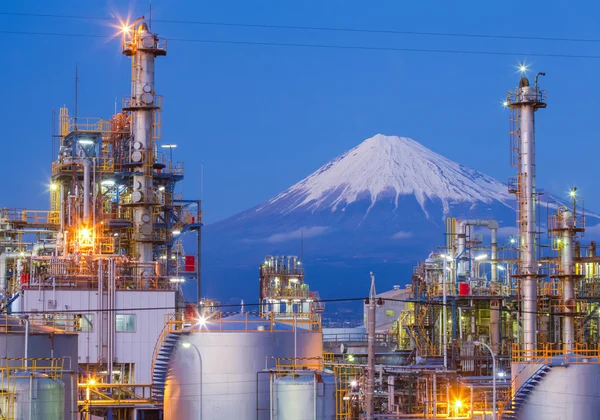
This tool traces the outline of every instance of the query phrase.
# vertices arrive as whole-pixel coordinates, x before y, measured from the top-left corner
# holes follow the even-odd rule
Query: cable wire
[[[600,55],[570,54],[537,53],[527,52],[514,52],[471,50],[439,49],[417,48],[376,47],[372,46],[343,45],[321,44],[297,43],[264,42],[256,41],[225,40],[209,39],[177,38],[171,38],[167,37],[169,41],[213,44],[234,45],[271,46],[278,47],[293,47],[367,51],[408,52],[446,54],[500,56],[519,56],[578,59],[600,59]],[[50,36],[92,38],[103,38],[105,39],[114,38],[114,36],[91,34],[21,31],[12,31],[0,30],[0,34],[21,35]]]
[[[524,40],[559,42],[569,42],[600,43],[600,39],[539,36],[509,35],[503,35],[472,33],[443,32],[431,31],[406,31],[382,29],[375,29],[319,26],[293,25],[265,24],[225,22],[183,20],[177,19],[153,19],[153,22],[171,24],[192,25],[234,27],[287,30],[323,31],[332,32],[361,33],[396,35],[410,35],[444,37],[478,38],[487,39]],[[113,20],[118,21],[119,17],[100,16],[48,14],[17,12],[0,12],[0,15],[11,16],[32,17],[55,18],[77,19],[84,20]]]

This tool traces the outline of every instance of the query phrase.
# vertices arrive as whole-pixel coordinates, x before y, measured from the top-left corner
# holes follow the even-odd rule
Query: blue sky
[[[485,34],[498,35],[600,39],[597,17],[600,5],[593,2],[426,2],[322,0],[286,1],[251,1],[153,0],[154,30],[169,40],[168,55],[157,63],[157,92],[164,95],[163,134],[165,142],[178,144],[173,157],[185,160],[186,176],[182,191],[191,199],[200,195],[200,161],[205,163],[204,210],[207,223],[222,219],[268,199],[338,155],[376,133],[411,137],[437,152],[504,181],[515,172],[508,164],[508,112],[499,105],[508,90],[517,87],[516,63],[524,59],[534,72],[545,71],[542,87],[548,91],[548,108],[537,113],[538,185],[560,195],[576,184],[587,207],[600,211],[600,196],[596,196],[595,163],[600,150],[597,120],[600,81],[597,69],[600,59],[535,57],[525,53],[600,56],[600,43],[313,31],[165,23],[158,20],[175,20]],[[0,78],[4,81],[1,100],[3,160],[0,207],[46,208],[51,156],[52,110],[65,105],[73,109],[75,65],[79,65],[79,116],[111,116],[115,100],[129,93],[129,60],[120,53],[119,39],[48,36],[0,33],[3,55]],[[147,14],[148,1],[2,1],[0,12],[96,16]],[[106,20],[96,20],[0,15],[2,31],[17,31],[109,35],[115,32]],[[302,43],[421,49],[442,49],[520,53],[508,55],[479,55],[222,44],[178,41],[174,38],[287,43]]]

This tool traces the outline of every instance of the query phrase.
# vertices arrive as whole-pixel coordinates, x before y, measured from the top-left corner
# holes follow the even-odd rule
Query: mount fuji
[[[491,177],[447,159],[409,138],[378,134],[331,161],[301,181],[264,203],[205,228],[204,259],[206,292],[220,296],[231,291],[229,285],[234,284],[241,297],[249,295],[251,301],[256,300],[257,274],[258,266],[266,255],[304,254],[307,282],[325,296],[332,296],[343,287],[347,293],[362,296],[368,289],[368,272],[373,271],[382,278],[383,287],[409,283],[413,265],[427,257],[429,251],[445,243],[444,231],[446,217],[497,220],[500,226],[500,237],[515,233],[515,203],[504,184]]]

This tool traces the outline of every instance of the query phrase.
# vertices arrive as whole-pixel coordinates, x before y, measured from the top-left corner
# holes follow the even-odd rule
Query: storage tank
[[[78,417],[77,402],[78,350],[78,337],[76,333],[68,332],[48,326],[39,325],[31,322],[29,327],[28,346],[28,357],[38,359],[49,358],[64,359],[62,378],[64,385],[64,404],[63,419],[68,420],[74,420]],[[0,315],[0,359],[11,358],[23,358],[25,354],[25,319],[12,316]],[[14,366],[22,362],[8,363]],[[47,365],[43,361],[40,366]]]
[[[279,420],[336,420],[336,393],[335,380],[333,374],[324,372],[313,372],[307,371],[290,374],[275,379],[273,388],[274,412],[274,419]]]
[[[290,358],[294,357],[313,358],[322,356],[322,337],[319,326],[314,329],[297,328],[296,332],[291,325],[272,321],[249,314],[239,314],[231,317],[210,321],[196,326],[181,336],[171,356],[165,385],[164,420],[219,420],[223,419],[252,420],[270,419],[270,374],[264,371],[266,367],[275,368],[274,358]]]
[[[597,358],[591,358],[586,362],[579,356],[576,364],[573,357],[555,357],[548,365],[546,374],[533,382],[534,386],[527,389],[525,399],[518,413],[518,418],[522,420],[565,420],[596,419],[600,410],[600,365]],[[526,363],[513,363],[512,367],[515,389],[519,390],[522,384],[543,365],[539,363]]]
[[[65,394],[64,385],[61,381],[40,373],[29,371],[17,371],[7,375],[3,375],[2,382],[2,389],[0,393],[0,400],[1,418],[9,418],[13,420],[65,420],[64,414]]]

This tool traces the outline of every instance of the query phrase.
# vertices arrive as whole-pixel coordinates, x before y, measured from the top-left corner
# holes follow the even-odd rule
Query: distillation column
[[[135,251],[138,261],[143,264],[141,274],[144,284],[153,273],[150,264],[153,259],[153,229],[152,208],[155,201],[155,195],[152,172],[155,159],[155,140],[153,134],[155,113],[159,108],[154,85],[154,69],[156,56],[166,56],[166,48],[164,43],[159,43],[158,37],[150,32],[146,23],[138,19],[132,26],[132,33],[124,32],[123,47],[123,53],[132,58],[132,81],[130,101],[124,109],[130,110],[132,118],[132,130],[133,140],[130,157],[131,161],[135,166],[134,171],[131,200],[134,207],[134,231],[136,247]]]
[[[522,76],[518,89],[508,95],[507,105],[515,110],[517,115],[518,153],[519,157],[518,168],[517,198],[519,211],[520,259],[518,275],[521,279],[521,286],[523,338],[525,349],[530,352],[536,349],[537,309],[537,287],[538,271],[536,237],[537,232],[536,223],[536,207],[537,203],[535,161],[535,131],[534,114],[537,109],[546,107],[544,92],[537,88],[537,75],[535,86],[531,87],[527,78]]]
[[[573,260],[574,254],[573,250],[574,244],[573,238],[574,234],[575,222],[573,213],[567,211],[562,213],[560,223],[561,233],[561,272],[563,279],[562,301],[564,314],[562,321],[562,340],[569,350],[572,350],[575,339],[574,324],[574,319],[572,315],[575,300],[574,285],[574,264]]]

